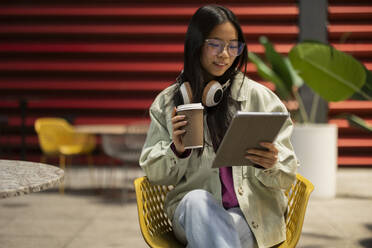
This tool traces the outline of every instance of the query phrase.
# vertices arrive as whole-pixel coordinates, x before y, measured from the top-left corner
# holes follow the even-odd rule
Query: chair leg
[[[92,155],[88,153],[87,158],[88,165],[90,169],[90,175],[91,183],[93,182],[94,187],[97,187],[97,177],[98,176],[94,177],[94,171],[93,173],[94,165],[94,160]],[[97,173],[96,174],[97,176]]]
[[[46,163],[47,161],[47,156],[46,155],[42,155],[40,161],[42,163]]]
[[[60,154],[59,159],[59,164],[61,169],[65,171],[65,177],[66,179],[66,174],[67,174],[65,170],[66,168],[66,156],[62,154]],[[60,194],[64,194],[64,179],[60,184],[59,190]]]
[[[113,158],[109,158],[111,170],[110,171],[110,186],[113,190],[114,189],[117,187],[117,180],[118,166],[115,159]],[[115,173],[114,171],[115,169]]]
[[[72,172],[71,171],[68,167],[72,165],[73,163],[72,164],[73,160],[73,156],[72,155],[70,156],[66,156],[65,154],[66,158],[66,171],[69,170],[67,171]],[[65,187],[69,186],[70,188],[71,186],[71,177],[72,179],[71,172],[70,174],[70,176],[66,178]]]
[[[131,190],[127,187],[130,176],[129,178],[129,171],[128,164],[124,163],[123,168],[123,175],[122,179],[123,185],[122,184],[123,193],[124,203],[130,202],[129,201],[130,191]]]

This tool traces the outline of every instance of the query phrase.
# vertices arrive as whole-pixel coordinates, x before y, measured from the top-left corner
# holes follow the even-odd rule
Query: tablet
[[[246,150],[253,148],[266,149],[259,145],[260,142],[274,142],[278,134],[289,115],[288,113],[276,112],[246,112],[238,111],[233,118],[225,135],[217,151],[215,159],[212,165],[212,168],[231,166],[254,165],[251,161],[245,158]]]

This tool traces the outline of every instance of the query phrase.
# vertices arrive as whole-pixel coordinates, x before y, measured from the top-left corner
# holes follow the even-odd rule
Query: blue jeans
[[[188,248],[225,248],[229,247],[236,248],[243,248],[258,247],[255,238],[239,207],[226,210],[216,201],[210,193],[204,190],[193,190],[186,194],[181,201],[175,211],[172,223],[175,236],[181,242],[187,245]]]

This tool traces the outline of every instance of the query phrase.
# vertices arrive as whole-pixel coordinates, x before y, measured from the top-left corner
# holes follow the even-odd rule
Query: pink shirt
[[[239,205],[234,189],[233,179],[232,174],[232,167],[222,167],[219,169],[220,173],[220,177],[222,189],[222,200],[224,208],[227,209],[235,207],[238,207]]]

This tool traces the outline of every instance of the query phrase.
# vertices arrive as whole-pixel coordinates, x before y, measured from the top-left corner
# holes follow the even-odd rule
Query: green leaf
[[[301,43],[292,48],[289,54],[289,58],[293,66],[308,85],[323,98],[328,101],[338,101],[345,100],[352,96],[356,92],[360,92],[360,89],[365,82],[366,76],[365,70],[361,64],[351,56],[334,49],[327,45],[316,43],[304,42],[306,43]]]
[[[290,99],[291,95],[291,92],[287,90],[287,89],[283,82],[274,71],[261,60],[256,54],[252,52],[248,52],[248,57],[251,62],[256,65],[258,75],[265,80],[267,80],[274,83],[276,87],[276,92],[281,99],[286,100]]]
[[[290,73],[291,79],[292,77],[292,82],[294,86],[298,87],[298,88],[302,86],[304,82],[302,78],[299,76],[297,72],[293,67],[289,59],[288,58],[284,58],[284,61],[286,64]]]
[[[281,79],[285,86],[287,90],[291,92],[292,90],[293,82],[291,73],[287,63],[286,63],[284,58],[277,52],[272,44],[265,36],[261,36],[260,38],[260,42],[265,48],[265,54],[266,58],[271,65],[272,69]]]
[[[366,74],[366,81],[362,88],[361,89],[362,92],[371,97],[372,97],[372,75],[371,71],[369,71],[364,65],[364,67]],[[357,92],[351,98],[351,99],[356,100],[371,100],[369,99]]]
[[[367,131],[372,132],[372,126],[367,123],[362,119],[359,117],[355,115],[349,115],[345,118],[348,120],[350,126],[354,126],[355,127],[360,128]]]

